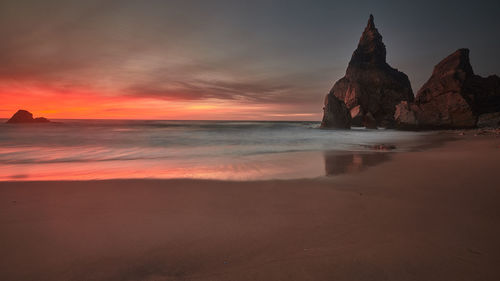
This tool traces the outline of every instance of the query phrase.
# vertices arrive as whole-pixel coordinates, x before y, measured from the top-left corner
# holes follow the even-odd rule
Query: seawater
[[[232,180],[250,180],[308,178],[339,174],[350,165],[356,170],[365,166],[362,161],[375,162],[367,159],[385,159],[374,154],[368,146],[381,143],[396,144],[396,152],[412,150],[424,143],[429,133],[386,130],[367,130],[359,127],[349,130],[320,130],[318,122],[268,122],[220,121],[95,120],[54,120],[58,123],[46,124],[0,124],[0,181],[25,180],[78,180],[132,178],[154,178],[158,179],[183,178]]]

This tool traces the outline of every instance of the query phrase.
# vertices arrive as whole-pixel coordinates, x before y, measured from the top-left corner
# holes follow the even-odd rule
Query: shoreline
[[[500,129],[485,129],[464,129],[450,130],[428,131],[426,132],[435,132],[427,136],[434,140],[415,146],[405,151],[399,151],[391,149],[374,149],[362,151],[342,150],[329,150],[307,151],[279,152],[271,153],[277,155],[281,154],[308,153],[321,153],[327,155],[331,153],[338,155],[357,153],[364,154],[386,154],[388,159],[380,162],[392,161],[392,156],[399,154],[403,154],[420,153],[443,147],[455,142],[468,142],[481,141],[494,142],[497,140],[500,145]],[[133,181],[137,183],[144,182],[173,182],[186,181],[196,183],[208,182],[219,183],[251,183],[274,182],[321,180],[326,180],[334,178],[326,174],[321,176],[311,177],[285,179],[258,179],[248,180],[244,179],[240,180],[228,179],[194,178],[121,178],[76,180],[68,179],[46,180],[0,180],[0,185],[3,183],[9,184],[14,183],[30,183],[39,184],[64,182],[62,183],[109,182],[121,183]],[[349,171],[340,175],[351,174]],[[365,168],[370,168],[375,165],[369,165]],[[360,147],[366,147],[364,144]]]
[[[237,180],[314,178],[324,175],[324,152],[334,150],[358,153],[362,151],[370,152],[373,145],[389,142],[399,147],[394,151],[405,151],[432,140],[426,136],[434,133],[399,132],[392,130],[356,130],[329,132],[313,128],[310,124],[299,123],[294,125],[273,123],[269,125],[255,124],[222,124],[217,123],[199,124],[166,124],[150,126],[141,122],[135,125],[127,124],[118,126],[108,123],[104,126],[91,127],[86,125],[48,130],[43,129],[25,130],[6,130],[6,138],[2,139],[0,153],[1,170],[0,181],[77,180],[118,179],[131,178],[192,178]]]
[[[421,151],[392,153],[391,159],[362,170],[330,177],[294,180],[248,181],[192,180],[124,180],[15,182],[0,182],[0,224],[3,230],[0,234],[0,248],[8,257],[0,262],[0,279],[13,280],[319,280],[499,280],[500,272],[496,266],[500,261],[500,188],[497,175],[500,164],[500,140],[497,136],[465,135],[454,141]]]
[[[169,160],[163,162],[152,158],[138,159],[134,161],[120,160],[69,162],[62,162],[18,163],[14,162],[5,164],[3,173],[0,177],[0,182],[49,182],[62,181],[66,182],[79,181],[124,180],[212,180],[241,182],[249,181],[289,180],[314,179],[349,172],[348,166],[358,165],[357,170],[364,170],[365,166],[370,166],[387,161],[392,154],[426,150],[457,139],[456,135],[450,132],[435,131],[424,135],[417,135],[412,138],[403,138],[392,141],[383,140],[379,142],[369,141],[350,148],[299,150],[269,152],[256,154],[245,154],[234,157],[226,155],[210,157],[201,157],[194,162],[189,157],[185,159]],[[330,172],[332,162],[338,171]]]

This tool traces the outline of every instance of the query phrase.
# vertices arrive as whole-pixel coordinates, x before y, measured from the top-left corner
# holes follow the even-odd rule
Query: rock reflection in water
[[[329,151],[324,153],[325,167],[326,176],[330,176],[342,174],[359,172],[369,167],[374,166],[390,159],[390,153],[384,152],[349,152]]]

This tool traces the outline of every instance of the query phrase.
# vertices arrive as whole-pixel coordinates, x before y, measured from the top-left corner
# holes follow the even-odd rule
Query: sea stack
[[[472,128],[478,126],[485,126],[496,127],[500,125],[500,78],[495,75],[484,78],[474,74],[470,61],[468,49],[459,49],[444,59],[436,65],[431,76],[418,92],[414,103],[402,103],[398,105],[395,114],[395,119],[398,127],[404,129],[443,129]]]
[[[33,114],[28,111],[20,109],[5,123],[10,123],[14,124],[19,123],[48,123],[51,122],[47,119],[43,117],[33,118]]]
[[[390,127],[394,125],[394,120],[395,106],[403,101],[412,102],[414,98],[410,82],[407,75],[391,67],[386,61],[386,48],[382,41],[382,37],[375,26],[374,19],[371,14],[367,25],[361,37],[357,48],[354,52],[348,66],[345,76],[335,83],[328,96],[335,96],[339,99],[344,102],[351,115],[353,126],[364,126],[368,128],[385,127]],[[333,113],[325,110],[325,116]],[[330,100],[327,96],[326,100]]]

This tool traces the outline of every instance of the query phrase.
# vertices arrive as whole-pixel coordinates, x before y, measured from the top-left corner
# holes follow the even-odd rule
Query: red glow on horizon
[[[114,95],[110,94],[97,94],[92,91],[80,88],[58,90],[48,87],[31,87],[27,85],[10,87],[3,85],[0,89],[0,98],[2,105],[0,116],[4,118],[10,118],[17,110],[22,109],[28,110],[36,117],[45,117],[51,119],[148,119],[171,120],[320,120],[320,112],[310,113],[287,111],[283,111],[284,106],[273,104],[258,104],[244,103],[233,100],[166,100],[144,97]]]

